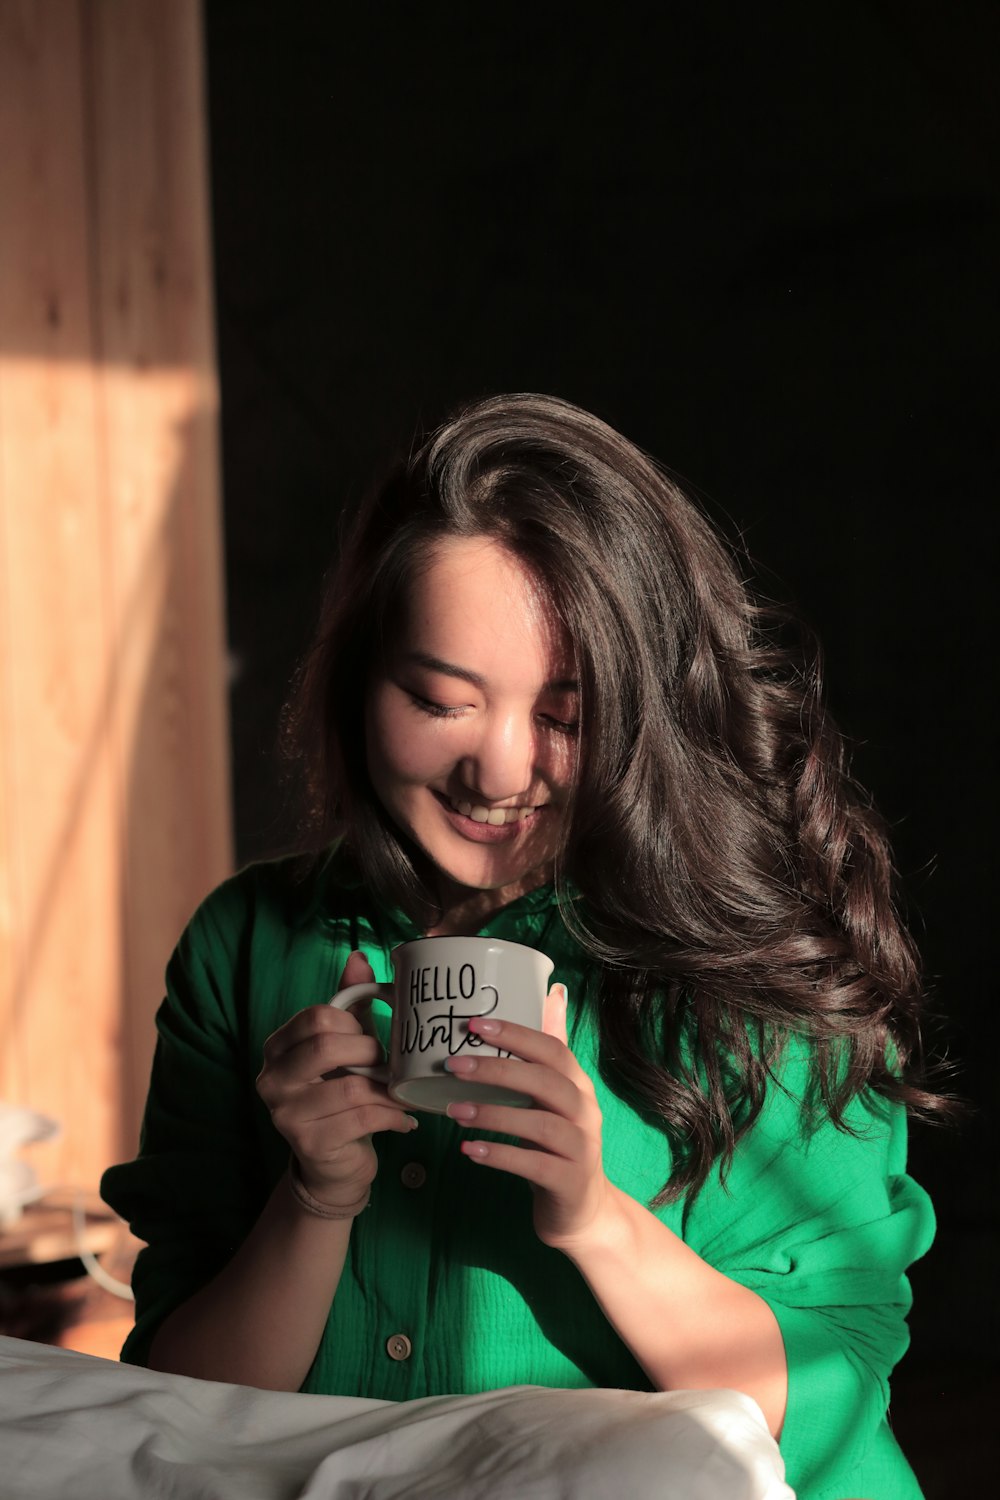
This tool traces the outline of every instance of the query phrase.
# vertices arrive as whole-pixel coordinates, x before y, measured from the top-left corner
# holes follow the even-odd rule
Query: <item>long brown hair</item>
[[[842,1129],[848,1104],[865,1090],[925,1112],[945,1106],[921,1081],[921,983],[915,949],[895,909],[891,857],[882,823],[848,773],[843,742],[823,703],[819,651],[801,632],[789,645],[789,619],[751,598],[724,543],[701,512],[649,458],[598,418],[551,396],[505,395],[471,404],[435,432],[389,475],[354,516],[327,588],[317,637],[302,667],[286,718],[286,737],[306,772],[315,834],[321,843],[343,831],[370,888],[428,926],[437,915],[430,869],[382,810],[369,783],[359,725],[373,653],[386,648],[412,568],[439,538],[485,536],[501,541],[541,578],[576,647],[585,738],[567,844],[557,864],[556,883],[584,897],[564,904],[564,918],[595,963],[601,1069],[609,1084],[667,1131],[676,1165],[657,1202],[700,1187],[716,1160],[726,1169],[736,1142],[759,1114],[769,1080],[790,1034],[802,1035],[813,1050],[816,1104]]]

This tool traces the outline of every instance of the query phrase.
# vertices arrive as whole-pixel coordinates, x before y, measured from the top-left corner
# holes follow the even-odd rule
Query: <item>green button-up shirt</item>
[[[401,912],[379,909],[335,857],[305,875],[290,861],[250,867],[217,890],[197,912],[171,957],[138,1159],[105,1173],[103,1195],[146,1243],[135,1268],[136,1324],[121,1357],[142,1364],[161,1319],[214,1275],[240,1245],[288,1162],[288,1149],[254,1090],[266,1038],[298,1010],[330,999],[351,950],[362,949],[380,980],[391,979],[391,948],[420,934]],[[789,1364],[789,1401],[781,1443],[789,1482],[803,1500],[853,1493],[908,1500],[921,1493],[885,1422],[889,1372],[906,1347],[907,1265],[928,1248],[934,1227],[929,1200],[905,1172],[905,1119],[900,1110],[857,1102],[850,1112],[858,1137],[824,1124],[804,1133],[798,1107],[809,1074],[806,1051],[791,1047],[782,1081],[738,1149],[725,1188],[715,1173],[695,1200],[655,1212],[711,1265],[767,1299],[781,1327]],[[611,1327],[575,1266],[533,1233],[530,1188],[521,1180],[477,1167],[458,1152],[463,1131],[447,1117],[423,1115],[412,1135],[378,1134],[379,1169],[369,1208],[354,1223],[348,1257],[304,1391],[398,1400],[515,1385],[650,1389],[648,1378]],[[480,932],[526,943],[548,953],[570,996],[570,1046],[594,1082],[604,1118],[604,1167],[611,1182],[646,1205],[670,1175],[668,1139],[610,1091],[598,1074],[596,1024],[586,998],[592,966],[564,926],[555,891],[546,885],[497,912]]]

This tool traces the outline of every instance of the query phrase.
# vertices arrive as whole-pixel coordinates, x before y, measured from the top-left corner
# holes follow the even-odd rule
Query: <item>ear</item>
[[[547,994],[544,1005],[542,1031],[546,1034],[552,1035],[568,1046],[567,1024],[566,1024],[568,997],[565,984],[557,983]]]

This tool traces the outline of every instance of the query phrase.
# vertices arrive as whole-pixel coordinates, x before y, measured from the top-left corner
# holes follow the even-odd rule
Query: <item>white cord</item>
[[[124,1300],[134,1301],[134,1295],[130,1285],[110,1275],[85,1244],[86,1221],[85,1200],[85,1191],[77,1187],[38,1187],[27,1190],[22,1196],[22,1203],[37,1202],[44,1198],[57,1197],[69,1197],[71,1201],[70,1209],[74,1234],[76,1255],[91,1278],[106,1291]]]
[[[134,1301],[134,1294],[130,1285],[110,1275],[84,1243],[86,1224],[85,1211],[83,1207],[83,1192],[78,1189],[74,1196],[72,1207],[73,1225],[77,1243],[78,1256],[88,1275],[106,1291],[124,1300]]]

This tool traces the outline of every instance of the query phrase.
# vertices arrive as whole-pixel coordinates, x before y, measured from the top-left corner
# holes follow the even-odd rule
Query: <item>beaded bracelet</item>
[[[369,1205],[371,1188],[367,1188],[363,1198],[353,1205],[343,1208],[339,1208],[323,1203],[308,1192],[301,1180],[300,1171],[294,1155],[290,1161],[287,1173],[287,1182],[294,1197],[301,1207],[314,1216],[330,1220],[347,1220],[355,1217]]]

